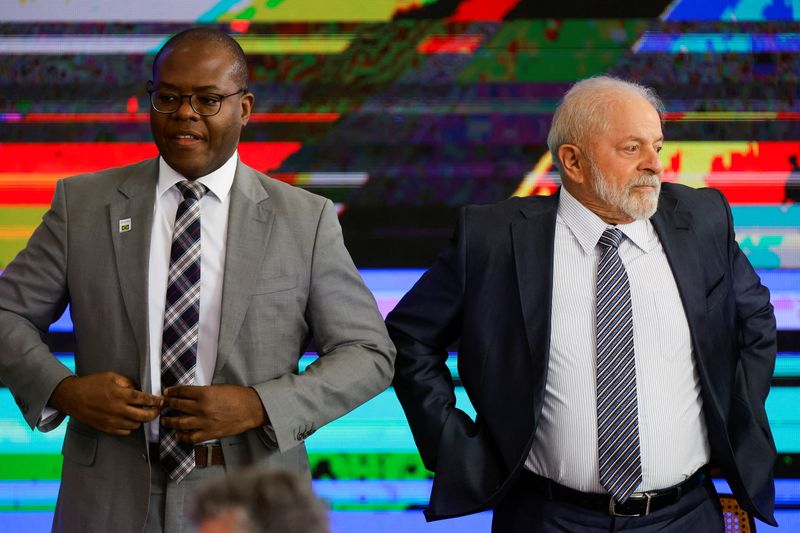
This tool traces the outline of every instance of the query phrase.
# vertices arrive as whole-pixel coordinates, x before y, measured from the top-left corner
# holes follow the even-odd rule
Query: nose
[[[177,117],[182,118],[191,118],[197,114],[191,105],[191,95],[180,95],[180,102],[178,108],[174,113]]]
[[[640,170],[649,172],[659,176],[663,173],[664,167],[659,156],[659,152],[652,146],[644,147],[642,160],[640,164]]]

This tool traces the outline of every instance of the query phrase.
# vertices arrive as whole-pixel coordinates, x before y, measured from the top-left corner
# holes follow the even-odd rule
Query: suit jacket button
[[[145,462],[147,462],[148,458],[146,453],[142,453],[141,456],[142,460]]]

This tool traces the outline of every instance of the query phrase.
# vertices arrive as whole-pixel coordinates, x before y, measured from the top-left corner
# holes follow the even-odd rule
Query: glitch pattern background
[[[144,89],[155,52],[171,34],[196,24],[209,24],[234,34],[250,58],[255,110],[239,151],[243,161],[280,179],[331,198],[337,204],[348,247],[385,316],[447,243],[460,205],[498,201],[511,195],[552,194],[560,184],[544,142],[558,98],[578,79],[606,72],[654,86],[666,103],[665,180],[719,188],[732,204],[738,242],[771,290],[778,320],[780,354],[767,407],[780,455],[777,467],[778,531],[800,531],[800,89],[800,0],[666,0],[639,3],[566,0],[545,4],[531,0],[190,0],[122,2],[87,0],[9,0],[0,5],[0,253],[0,271],[24,245],[49,204],[57,180],[70,175],[123,165],[157,155],[149,133],[147,96]],[[430,492],[431,474],[423,468],[395,394],[390,390],[314,434],[308,441],[317,492],[330,503],[335,532],[391,531],[396,532],[489,531],[490,513],[426,525],[421,513]],[[48,532],[60,476],[63,427],[46,435],[28,430],[7,388],[0,387],[0,530]],[[67,315],[51,327],[50,346],[67,364],[72,364],[72,326]],[[457,387],[458,406],[473,414],[464,390]],[[456,353],[448,361],[457,386]],[[316,356],[308,353],[301,368]]]

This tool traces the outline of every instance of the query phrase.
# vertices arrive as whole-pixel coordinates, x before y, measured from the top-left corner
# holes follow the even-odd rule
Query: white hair
[[[557,106],[547,138],[547,144],[553,160],[560,172],[564,173],[558,155],[558,148],[564,144],[575,144],[588,152],[588,141],[592,136],[605,132],[608,126],[607,114],[611,104],[627,94],[636,94],[648,101],[656,110],[661,118],[665,107],[653,89],[636,83],[605,75],[581,80],[571,87]]]

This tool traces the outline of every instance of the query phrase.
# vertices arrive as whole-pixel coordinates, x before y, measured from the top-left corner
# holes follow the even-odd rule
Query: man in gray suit
[[[161,158],[59,181],[51,207],[29,242],[0,279],[0,378],[9,388],[30,426],[49,432],[68,415],[61,486],[52,529],[60,531],[179,531],[187,527],[191,488],[203,479],[251,465],[291,469],[310,479],[304,440],[317,429],[384,390],[391,381],[394,353],[373,298],[361,280],[345,248],[333,205],[327,200],[268,178],[239,161],[236,149],[242,127],[248,123],[255,96],[246,89],[248,67],[240,45],[222,32],[202,28],[180,33],[168,41],[153,61],[151,128]],[[74,375],[53,356],[41,336],[70,303],[77,344]],[[298,361],[312,336],[320,358],[299,374]]]

